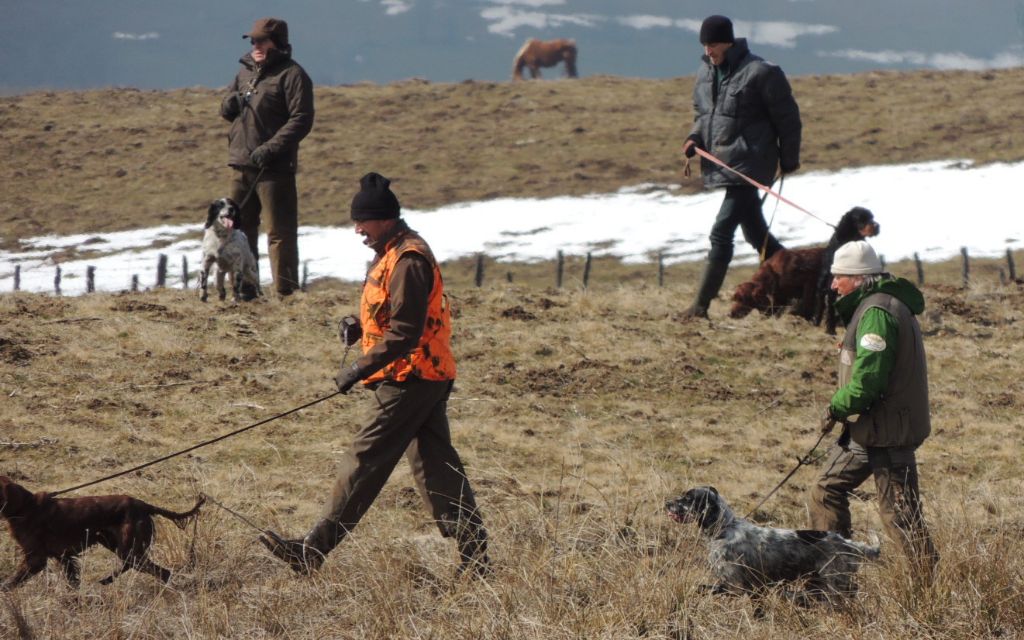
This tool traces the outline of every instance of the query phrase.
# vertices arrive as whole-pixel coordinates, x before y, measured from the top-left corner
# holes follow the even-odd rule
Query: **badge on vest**
[[[853,362],[853,352],[846,349],[842,349],[840,353],[840,361],[842,365],[848,366],[852,366]]]
[[[884,351],[887,345],[884,339],[880,335],[868,333],[862,336],[860,342],[860,346],[870,351],[879,352]]]

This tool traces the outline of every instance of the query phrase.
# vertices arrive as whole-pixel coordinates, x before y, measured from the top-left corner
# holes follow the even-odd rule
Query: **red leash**
[[[781,194],[743,174],[723,162],[708,152],[695,145],[692,147],[698,155],[738,176],[753,186],[775,197],[779,200],[786,203],[804,213],[834,228],[835,226],[818,216],[781,195]]]

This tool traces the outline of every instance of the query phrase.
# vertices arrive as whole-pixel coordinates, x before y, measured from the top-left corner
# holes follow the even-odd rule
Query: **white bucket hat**
[[[846,243],[836,250],[831,268],[832,275],[870,275],[882,273],[883,267],[879,258],[874,250],[868,242],[861,240]]]

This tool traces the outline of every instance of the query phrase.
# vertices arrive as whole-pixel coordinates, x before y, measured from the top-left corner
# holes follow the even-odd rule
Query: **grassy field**
[[[923,325],[929,357],[934,433],[918,453],[926,511],[942,560],[935,586],[915,589],[896,545],[883,538],[883,560],[862,570],[860,597],[847,609],[800,609],[774,594],[758,609],[748,598],[715,598],[699,590],[709,579],[703,540],[664,516],[663,501],[697,484],[714,484],[741,514],[755,505],[814,443],[820,410],[835,385],[835,338],[792,317],[727,319],[725,297],[751,268],[733,268],[707,322],[679,322],[701,265],[671,265],[660,288],[655,266],[597,259],[586,290],[579,257],[568,258],[563,289],[554,288],[554,264],[488,264],[485,287],[474,288],[471,259],[443,265],[456,314],[454,344],[460,375],[450,406],[451,427],[491,533],[495,576],[486,582],[455,580],[456,552],[431,524],[403,462],[361,525],[312,578],[298,578],[267,555],[249,526],[211,504],[204,508],[196,533],[159,522],[153,557],[176,572],[168,586],[131,572],[106,588],[95,583],[117,564],[103,549],[84,554],[83,588],[73,592],[53,568],[0,599],[0,638],[529,638],[1012,638],[1024,630],[1024,482],[1020,474],[1024,301],[1019,283],[1000,283],[1000,261],[975,261],[970,287],[962,288],[958,262],[927,265]],[[0,471],[33,490],[57,490],[124,469],[328,395],[342,351],[335,334],[339,317],[355,311],[359,293],[353,284],[318,280],[306,294],[245,304],[199,303],[195,291],[168,290],[62,298],[24,293],[0,295]],[[499,195],[553,195],[608,191],[641,182],[681,183],[678,145],[689,123],[690,78],[662,81],[596,77],[573,82],[360,85],[318,88],[318,122],[303,148],[300,182],[303,223],[342,223],[358,176],[372,168],[395,178],[405,206],[420,208]],[[200,219],[209,200],[226,189],[224,124],[216,120],[217,93],[191,89],[171,92],[109,91],[34,94],[0,99],[0,140],[8,151],[1,165],[0,237],[7,248],[28,234],[105,231]],[[1019,126],[1024,69],[984,73],[888,73],[793,79],[805,120],[805,169],[959,157],[990,163],[1024,158]],[[125,493],[180,510],[204,492],[261,526],[297,535],[316,518],[333,479],[334,465],[373,399],[359,390],[212,446],[79,493]],[[816,470],[803,469],[753,516],[759,523],[806,527],[805,499]],[[852,507],[858,540],[881,530],[869,482]],[[0,533],[0,578],[11,574],[19,558],[10,536]],[[913,264],[897,263],[891,270],[913,279]]]
[[[249,527],[211,504],[205,508],[195,536],[160,522],[153,557],[176,572],[168,586],[131,572],[107,588],[94,583],[116,565],[112,555],[99,549],[84,555],[84,586],[74,593],[52,569],[0,600],[0,638],[31,638],[780,638],[972,638],[1017,637],[1024,626],[1024,484],[1020,476],[1022,301],[1019,286],[999,286],[994,262],[975,265],[973,286],[961,290],[956,263],[929,266],[923,325],[929,349],[934,433],[919,453],[925,508],[943,561],[933,588],[913,589],[897,547],[883,538],[883,561],[864,568],[857,603],[846,610],[800,609],[773,595],[758,616],[750,600],[714,598],[698,590],[708,579],[704,544],[692,529],[664,517],[663,501],[696,484],[713,483],[743,514],[779,481],[814,441],[817,416],[834,383],[834,338],[791,317],[728,320],[719,301],[709,322],[679,323],[675,316],[691,296],[698,265],[673,265],[659,289],[650,268],[600,262],[589,290],[579,288],[580,264],[568,264],[564,289],[550,287],[552,264],[518,267],[513,285],[498,277],[475,289],[471,262],[445,265],[457,315],[454,340],[461,374],[450,407],[453,431],[491,531],[496,573],[488,582],[454,580],[455,550],[434,530],[403,463],[364,521],[314,578],[301,579],[267,556]],[[32,294],[0,295],[0,471],[35,490],[66,488],[213,437],[326,395],[342,352],[335,335],[337,319],[354,310],[359,291],[351,285],[322,281],[305,295],[242,305],[197,303],[195,291],[166,290],[147,293],[56,298]],[[333,465],[372,399],[359,390],[229,440],[85,491],[91,493],[126,492],[171,508],[185,508],[203,491],[260,525],[298,534],[316,517],[333,477]],[[790,527],[806,526],[805,498],[816,471],[804,469],[754,515],[757,521]],[[870,482],[853,506],[857,539],[880,530]],[[0,576],[12,573],[17,555],[9,537],[0,535]],[[726,290],[750,272],[739,268],[729,275]],[[913,265],[897,264],[892,270],[911,277]]]

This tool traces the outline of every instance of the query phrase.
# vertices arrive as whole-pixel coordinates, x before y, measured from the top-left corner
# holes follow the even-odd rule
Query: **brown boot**
[[[301,574],[308,575],[322,566],[326,555],[307,543],[304,539],[285,539],[273,531],[265,530],[259,537],[260,542],[277,558],[289,564],[292,570]]]

